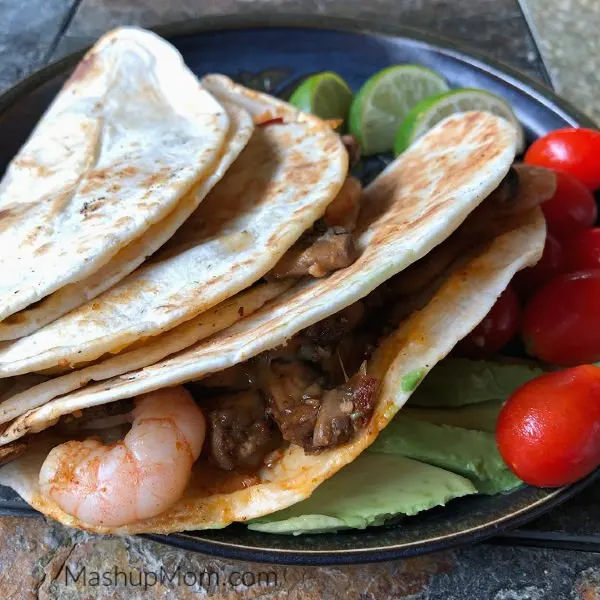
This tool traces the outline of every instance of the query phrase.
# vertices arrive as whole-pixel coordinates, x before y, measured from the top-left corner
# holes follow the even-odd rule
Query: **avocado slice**
[[[398,418],[406,417],[441,425],[448,425],[465,429],[489,432],[494,433],[498,416],[503,404],[503,400],[490,400],[485,402],[450,408],[429,408],[414,406],[407,406],[403,408]]]
[[[448,471],[394,454],[363,452],[359,457],[317,488],[309,498],[288,508],[248,522],[249,529],[270,533],[283,534],[321,533],[351,528],[362,529],[368,526],[379,525],[398,515],[411,515],[444,504],[454,498],[476,493],[476,489],[469,480]]]
[[[488,360],[473,360],[461,358],[447,358],[435,366],[415,391],[408,401],[407,406],[438,407],[460,406],[492,400],[506,400],[518,387],[545,372],[540,366],[526,362],[500,362]]]
[[[488,432],[470,430],[446,425],[439,425],[410,418],[400,415],[389,424],[369,449],[369,451],[403,456],[424,462],[457,473],[471,480],[479,492],[491,495],[518,487],[522,482],[508,468],[503,461],[497,449],[494,435]]]

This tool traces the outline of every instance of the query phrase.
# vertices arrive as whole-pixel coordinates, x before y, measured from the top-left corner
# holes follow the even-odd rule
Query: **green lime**
[[[415,65],[398,65],[381,70],[366,81],[355,97],[350,108],[349,129],[359,142],[363,154],[368,155],[392,150],[396,131],[411,108],[425,98],[449,90],[446,81],[438,74],[430,69]]]
[[[334,72],[322,72],[306,78],[295,90],[289,99],[290,103],[305,112],[313,114],[323,119],[341,119],[346,120],[352,99],[352,91],[344,80]]]
[[[516,127],[518,134],[518,153],[524,149],[524,134],[523,129],[508,103],[503,99],[491,93],[480,89],[464,88],[454,90],[425,99],[411,109],[397,131],[394,143],[394,152],[396,156],[401,153],[439,122],[450,115],[470,111],[486,111],[506,119]]]

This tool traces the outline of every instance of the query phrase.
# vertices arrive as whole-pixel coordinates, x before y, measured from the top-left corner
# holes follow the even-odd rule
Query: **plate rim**
[[[198,536],[185,532],[179,532],[171,534],[141,534],[137,536],[185,550],[204,553],[221,558],[249,561],[269,564],[299,566],[333,566],[367,564],[414,557],[439,551],[470,545],[488,540],[510,528],[515,528],[532,521],[560,505],[577,494],[600,477],[600,467],[579,482],[553,490],[547,496],[530,505],[486,523],[459,532],[411,543],[361,549],[321,550],[308,550],[261,548],[246,546],[240,543],[218,541],[201,537],[202,530],[197,531]]]
[[[215,15],[170,23],[146,28],[169,40],[176,37],[236,29],[285,28],[325,30],[354,33],[374,37],[381,36],[408,39],[434,49],[449,57],[458,59],[502,80],[520,91],[525,91],[541,104],[549,108],[574,125],[598,129],[598,125],[589,117],[543,82],[536,80],[524,72],[468,45],[445,36],[414,27],[394,24],[367,18],[356,19],[338,16],[320,15],[316,16],[297,13],[270,14],[262,10],[249,14],[231,14]],[[75,66],[92,45],[88,45],[51,62],[21,79],[0,94],[0,116],[21,97],[28,94],[41,84]]]
[[[557,94],[548,86],[520,70],[453,39],[417,28],[387,23],[371,19],[353,19],[344,17],[321,15],[316,16],[293,13],[271,14],[257,10],[253,15],[229,14],[204,17],[147,28],[167,39],[228,30],[248,30],[260,28],[279,29],[283,28],[324,30],[353,33],[373,37],[387,37],[409,40],[485,72],[526,94],[573,125],[598,129],[596,123],[568,101]],[[202,552],[223,558],[278,564],[315,566],[361,564],[411,557],[485,540],[510,527],[517,527],[542,515],[575,495],[600,476],[600,469],[577,483],[554,490],[542,499],[487,523],[447,535],[411,543],[361,549],[323,550],[267,549],[207,539],[182,532],[169,535],[145,534],[141,537],[189,551]],[[72,69],[89,48],[89,45],[46,65],[23,78],[0,94],[0,117],[20,100],[51,79]],[[38,513],[31,508],[31,514]]]

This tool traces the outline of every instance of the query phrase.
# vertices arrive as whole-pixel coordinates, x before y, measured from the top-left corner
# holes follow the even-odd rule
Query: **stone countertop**
[[[543,56],[553,86],[558,93],[575,104],[598,123],[600,122],[600,2],[596,0],[520,0],[532,33]]]
[[[184,598],[208,595],[213,598],[293,598],[430,599],[558,600],[564,598],[587,600],[600,599],[600,555],[590,553],[482,544],[407,560],[361,566],[311,568],[262,565],[222,560],[167,547],[145,539],[91,536],[36,517],[0,517],[0,598]],[[149,26],[214,14],[261,12],[265,14],[293,12],[393,21],[438,33],[463,42],[544,81],[550,81],[565,98],[600,121],[600,49],[599,45],[600,3],[596,0],[521,0],[522,12],[516,0],[370,0],[203,0],[23,0],[0,0],[0,90],[52,60],[93,41],[103,31],[118,24],[133,23]],[[600,483],[570,502],[527,527],[536,530],[600,535],[600,520],[597,509],[600,498]],[[140,571],[147,571],[140,584]]]

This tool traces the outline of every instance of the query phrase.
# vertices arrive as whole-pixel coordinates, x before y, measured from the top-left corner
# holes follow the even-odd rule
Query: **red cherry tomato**
[[[580,181],[590,190],[600,189],[600,170],[598,161],[600,156],[600,131],[580,128],[566,128],[556,130],[537,140],[530,146],[526,153],[525,158],[526,163],[545,167],[570,174]]]
[[[496,353],[512,339],[519,330],[520,322],[520,308],[518,299],[512,285],[509,285],[506,290],[502,293],[488,314],[478,326],[466,337],[459,344],[457,350],[459,354],[473,358],[481,358],[488,357]]]
[[[546,283],[556,275],[564,271],[565,264],[563,250],[563,246],[548,232],[543,253],[539,262],[532,267],[527,268],[519,272],[515,275],[514,282],[516,288],[522,298],[529,298]]]
[[[590,365],[584,365],[562,371],[545,374],[527,383],[514,392],[500,412],[496,429],[496,440],[501,456],[509,467],[519,478],[532,485],[547,487],[567,485],[580,479],[600,465],[600,368]]]
[[[600,270],[589,270],[559,275],[553,279],[535,294],[525,309],[523,316],[522,336],[528,352],[534,356],[553,364],[569,366],[600,361]]]
[[[600,228],[592,228],[583,231],[565,241],[565,270],[574,271],[588,269],[600,269]]]
[[[594,198],[590,191],[581,183],[571,176],[563,173],[557,173],[557,186],[554,196],[542,204],[542,209],[547,223],[548,231],[556,237],[561,239],[593,226],[597,217],[597,206]]]

